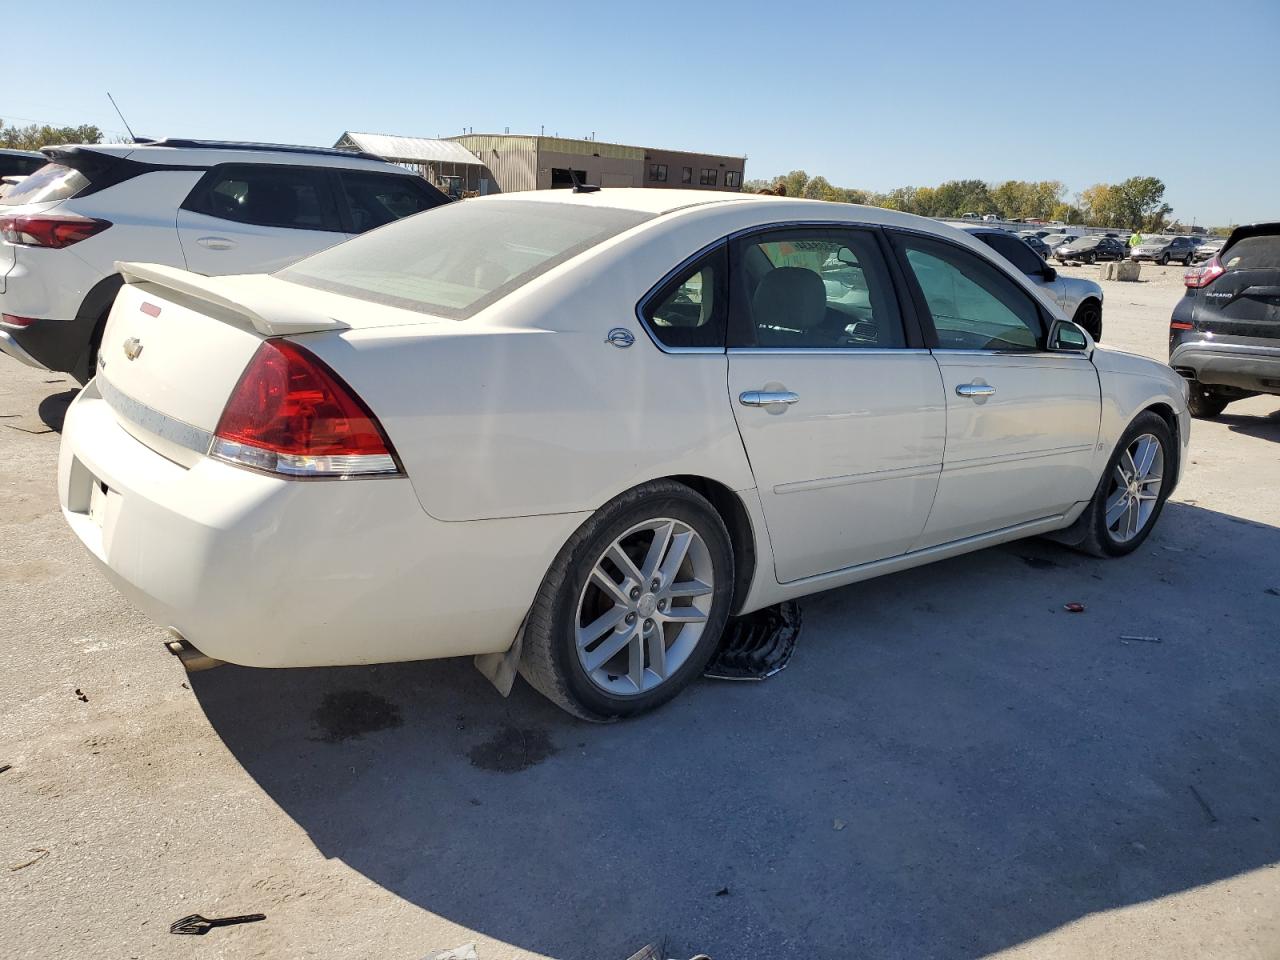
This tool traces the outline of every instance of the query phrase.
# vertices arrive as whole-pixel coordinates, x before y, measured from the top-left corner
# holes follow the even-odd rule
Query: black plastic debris
[[[246,915],[209,919],[198,914],[186,916],[170,925],[170,933],[174,934],[197,935],[205,935],[215,927],[235,925],[261,921],[266,919],[265,914],[258,913]]]
[[[787,601],[729,621],[719,647],[702,674],[709,679],[760,681],[775,675],[787,666],[792,656],[801,627],[800,605],[794,601]]]

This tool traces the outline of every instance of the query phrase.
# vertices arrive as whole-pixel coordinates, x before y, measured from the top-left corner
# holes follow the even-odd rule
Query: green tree
[[[992,211],[995,205],[988,187],[984,181],[973,179],[949,181],[940,184],[934,191],[929,215],[936,217],[959,217],[968,211],[982,215]]]
[[[785,188],[785,195],[791,197],[800,197],[804,196],[804,191],[810,178],[804,170],[796,170],[791,172],[781,179]]]
[[[1114,194],[1114,209],[1119,221],[1110,225],[1131,227],[1140,224],[1145,231],[1157,231],[1164,226],[1173,208],[1164,202],[1165,185],[1156,177],[1132,177],[1112,187]]]
[[[824,200],[831,200],[835,198],[835,189],[823,176],[817,176],[808,180],[803,189],[802,196],[807,199]]]
[[[43,146],[77,143],[101,143],[103,136],[102,132],[97,126],[87,125],[62,127],[34,124],[23,127],[7,125],[0,119],[0,147],[11,149],[36,150]]]

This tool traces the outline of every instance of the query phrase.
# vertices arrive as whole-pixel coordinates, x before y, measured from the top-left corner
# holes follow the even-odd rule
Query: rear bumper
[[[0,352],[26,365],[39,369],[48,369],[35,359],[22,347],[8,330],[0,329]]]
[[[1280,346],[1268,347],[1249,344],[1214,343],[1203,341],[1190,341],[1178,344],[1172,350],[1169,363],[1174,369],[1190,371],[1198,381],[1204,384],[1228,386],[1253,392],[1280,394]]]
[[[159,625],[173,627],[209,657],[249,666],[276,667],[373,663],[499,652],[508,648],[554,555],[585,516],[578,514],[455,523],[436,521],[423,511],[407,478],[348,481],[288,481],[203,458],[188,470],[158,455],[123,429],[92,383],[73,401],[65,420],[58,475],[59,499],[67,522],[118,590]]]

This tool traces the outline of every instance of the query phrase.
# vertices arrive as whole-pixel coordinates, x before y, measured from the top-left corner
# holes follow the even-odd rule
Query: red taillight
[[[337,478],[400,473],[396,458],[375,417],[342,380],[312,353],[287,340],[266,340],[260,346],[232,392],[217,426],[210,454],[225,460],[287,476]]]
[[[109,221],[69,215],[20,215],[0,217],[0,239],[13,244],[59,249],[72,245],[102,232],[112,225]]]
[[[4,313],[0,315],[0,325],[10,326],[16,328],[26,328],[38,321],[34,318],[23,317]]]
[[[1195,328],[1192,323],[1180,321],[1170,321],[1170,330],[1191,330]]]
[[[1184,284],[1190,288],[1204,288],[1226,272],[1219,258],[1215,256],[1203,266],[1187,270],[1184,275]]]

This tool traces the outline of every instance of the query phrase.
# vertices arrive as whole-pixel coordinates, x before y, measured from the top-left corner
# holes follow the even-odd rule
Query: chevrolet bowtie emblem
[[[123,342],[123,349],[126,357],[130,360],[135,360],[141,353],[143,349],[143,344],[137,337],[130,337]]]

